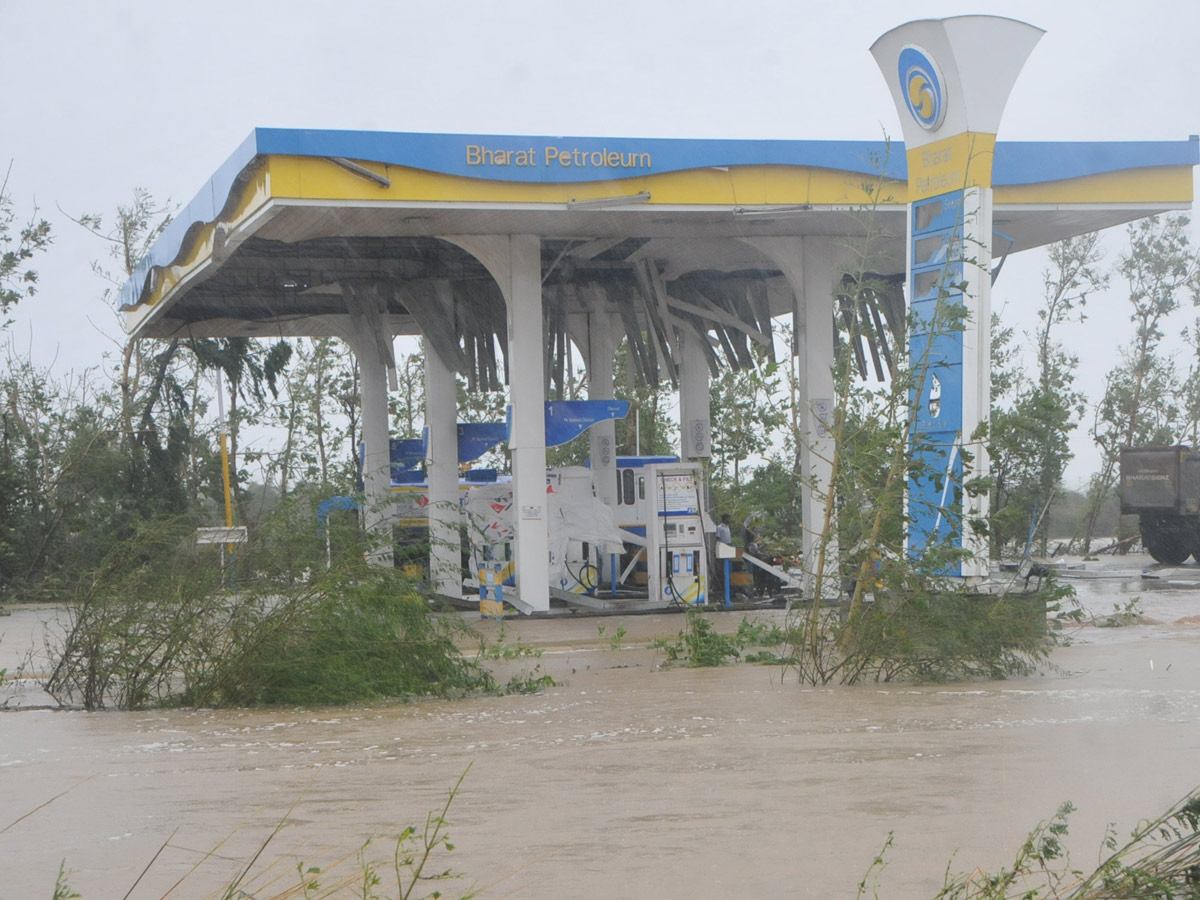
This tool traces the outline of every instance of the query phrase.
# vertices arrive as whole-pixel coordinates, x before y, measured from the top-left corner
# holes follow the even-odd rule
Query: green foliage
[[[755,623],[743,619],[734,635],[724,634],[714,630],[711,618],[696,609],[690,609],[686,614],[684,627],[674,641],[660,640],[652,642],[651,646],[664,651],[669,664],[677,663],[690,667],[711,667],[724,665],[729,661],[737,661],[749,646],[774,647],[783,644],[783,633],[775,624]],[[749,662],[779,662],[777,656],[757,653],[746,657]]]
[[[1072,803],[1063,803],[1050,820],[1038,824],[1019,848],[1011,864],[992,873],[976,869],[968,873],[947,873],[935,900],[1131,900],[1195,900],[1200,897],[1200,798],[1191,793],[1158,818],[1138,823],[1127,841],[1121,844],[1111,826],[1104,839],[1099,864],[1088,873],[1072,864],[1066,843],[1070,815],[1076,810]],[[882,864],[878,856],[868,875],[878,871]]]
[[[631,362],[627,338],[619,345],[614,361],[614,394],[616,398],[629,401],[629,410],[625,419],[615,421],[615,441],[621,455],[660,455],[674,453],[677,425],[668,414],[672,399],[669,385],[650,385],[645,383],[635,373],[636,366]]]
[[[427,813],[423,826],[408,825],[390,842],[390,852],[382,856],[373,850],[376,841],[370,837],[359,847],[358,852],[323,868],[308,865],[303,862],[296,863],[297,885],[280,893],[269,893],[279,881],[269,868],[254,878],[248,878],[250,866],[226,886],[221,896],[223,900],[254,896],[264,898],[302,897],[306,900],[325,900],[353,895],[364,900],[431,900],[442,897],[447,885],[462,877],[450,867],[442,868],[441,858],[457,849],[449,836],[449,813],[470,770],[469,765],[450,790],[442,808]],[[458,900],[470,900],[477,894],[473,888],[453,895]],[[286,818],[276,829],[276,835],[286,822]]]
[[[194,522],[186,519],[147,522],[132,539],[116,544],[100,566],[73,582],[74,599],[66,633],[50,648],[55,664],[45,688],[61,702],[92,709],[184,704],[207,706],[346,703],[495,688],[491,678],[476,662],[464,658],[454,643],[465,629],[457,618],[436,616],[414,585],[393,571],[364,563],[364,545],[351,534],[335,538],[346,551],[330,570],[313,573],[308,567],[319,557],[313,536],[314,508],[298,501],[286,504],[243,545],[225,573],[218,565],[220,549],[193,543]],[[234,593],[223,587],[227,575],[241,580]],[[294,527],[307,517],[307,528]]]
[[[820,533],[819,556],[813,563],[815,601],[807,612],[797,614],[789,626],[796,639],[790,654],[803,681],[823,684],[835,677],[850,684],[872,671],[905,670],[914,657],[913,627],[883,628],[885,618],[877,614],[879,598],[887,597],[891,613],[935,610],[928,600],[939,591],[941,573],[958,564],[966,552],[953,546],[956,533],[978,524],[968,522],[957,509],[966,507],[974,487],[968,479],[942,487],[943,472],[930,470],[926,438],[908,424],[917,418],[916,404],[927,361],[894,365],[891,382],[876,392],[854,391],[851,355],[846,352],[835,367],[836,401],[830,431],[835,445],[827,504],[832,507],[826,522],[814,527]],[[951,533],[913,553],[905,545],[905,532],[917,501],[905,497],[912,484],[931,479],[941,488],[938,493],[949,498],[945,509],[931,510],[952,525]],[[962,329],[963,307],[940,301],[932,320],[923,324],[932,334]],[[845,616],[830,617],[823,599],[838,595],[845,588],[850,600]],[[853,278],[854,294],[845,299],[853,308],[869,299],[870,283]],[[832,572],[826,558],[836,553],[840,560],[840,572]],[[971,458],[964,452],[964,470],[970,472]]]
[[[507,632],[505,624],[501,623],[495,642],[489,644],[484,637],[480,636],[478,658],[494,660],[511,660],[529,657],[536,658],[541,657],[544,651],[540,648],[531,647],[522,643],[518,637],[516,643],[510,643],[507,639]]]
[[[304,372],[312,385],[285,376],[291,345],[283,342],[264,344],[239,338],[228,340],[131,340],[122,347],[111,379],[88,369],[59,379],[27,362],[11,359],[0,381],[0,591],[6,599],[58,601],[72,597],[77,573],[98,567],[115,544],[135,537],[144,522],[160,519],[209,518],[223,503],[222,474],[215,431],[204,419],[214,404],[204,373],[220,369],[230,380],[234,490],[250,477],[238,462],[237,427],[273,415],[287,433],[287,443],[277,455],[248,448],[241,460],[261,464],[265,477],[278,479],[279,497],[308,489],[323,495],[352,493],[356,441],[353,416],[348,429],[337,428],[338,399],[356,393],[356,376],[337,340],[305,342]],[[120,205],[112,216],[85,215],[75,220],[106,245],[106,257],[92,266],[107,285],[104,297],[110,300],[169,222],[169,204],[159,204],[145,189],[135,189],[130,203]],[[253,523],[251,509],[238,509],[237,521]],[[318,549],[307,561],[311,565],[325,555]],[[311,522],[301,528],[311,536]]]
[[[98,213],[87,213],[73,220],[106,244],[109,259],[116,263],[116,269],[108,268],[112,263],[93,262],[92,270],[109,284],[104,296],[111,303],[115,298],[115,293],[135,271],[139,263],[170,224],[172,207],[171,201],[157,202],[150,191],[143,187],[134,187],[129,204],[118,204],[111,220]]]
[[[773,647],[779,646],[786,641],[786,633],[773,622],[753,622],[744,618],[739,624],[736,634],[736,639],[743,647],[748,646]]]
[[[765,454],[771,447],[771,434],[786,422],[785,411],[775,398],[780,388],[779,364],[768,358],[766,349],[758,344],[752,344],[751,354],[754,365],[736,370],[726,370],[710,384],[711,415],[712,475],[714,482],[736,488],[741,482],[743,461]]]
[[[260,342],[249,338],[236,337],[225,339],[194,339],[189,342],[189,347],[195,356],[201,371],[213,372],[220,370],[229,382],[231,403],[239,397],[260,406],[266,398],[266,390],[278,398],[281,377],[291,357],[293,347],[285,341],[279,341],[267,347]]]
[[[834,406],[827,420],[828,441],[812,448],[811,454],[828,460],[829,480],[813,478],[809,487],[826,503],[826,521],[804,524],[816,537],[816,547],[804,562],[814,599],[807,609],[794,608],[788,619],[786,659],[805,684],[856,683],[862,680],[992,678],[1026,672],[1046,658],[1045,602],[1056,589],[1049,585],[1036,597],[978,597],[944,574],[957,570],[989,526],[976,512],[990,481],[980,477],[975,457],[986,434],[962,436],[962,477],[948,475],[944,454],[916,424],[930,413],[919,406],[926,394],[933,340],[925,339],[926,358],[893,359],[890,380],[871,391],[860,387],[864,343],[870,336],[866,325],[880,317],[871,310],[889,296],[890,282],[869,274],[879,270],[871,258],[874,209],[862,213],[867,237],[838,293],[839,349],[833,372]],[[976,327],[960,299],[964,285],[950,279],[949,268],[941,276],[933,309],[909,316],[904,334],[945,335]],[[919,516],[941,522],[945,528],[916,551],[905,540],[911,522]],[[926,501],[912,488],[922,485],[933,488],[923,494],[943,499]]]
[[[482,636],[479,637],[479,649],[475,660],[511,661],[530,658],[537,659],[543,655],[544,649],[523,644],[519,638],[514,642],[508,641],[506,625],[502,622],[496,638],[491,644]],[[499,692],[506,694],[527,694],[536,693],[547,688],[557,686],[555,679],[547,673],[542,672],[540,664],[536,664],[531,671],[523,671],[511,676],[508,681]]]
[[[427,814],[423,826],[408,825],[392,838],[367,837],[358,848],[323,866],[300,860],[295,863],[294,883],[289,885],[289,875],[277,871],[278,865],[271,862],[255,873],[255,867],[273,841],[290,823],[290,812],[281,819],[238,873],[212,897],[222,900],[302,898],[306,900],[331,900],[353,896],[365,900],[434,900],[443,896],[449,885],[463,876],[449,867],[443,867],[442,859],[457,849],[449,836],[449,812],[470,770],[469,766],[450,789],[445,804]],[[60,867],[54,895],[55,900],[70,900],[81,895],[72,892],[65,881],[64,868]],[[474,887],[462,892],[454,891],[454,900],[470,900],[477,895]],[[126,894],[130,896],[142,878],[157,861],[157,853]],[[294,857],[289,852],[279,859],[290,860]],[[377,852],[376,846],[387,847],[386,853]],[[215,848],[205,855],[205,860],[215,855]]]
[[[52,896],[53,900],[77,900],[82,896],[70,887],[67,877],[65,861],[60,863],[56,878]]]
[[[997,598],[952,591],[938,594],[913,593],[890,609],[873,608],[865,612],[861,628],[856,631],[855,665],[870,660],[863,668],[860,676],[888,682],[899,678],[926,682],[977,678],[996,679],[1029,674],[1047,658],[1045,597],[1038,595],[1010,595]]]
[[[1048,248],[1050,264],[1043,272],[1044,291],[1035,332],[1029,335],[1036,353],[1036,370],[1028,380],[1011,368],[1012,332],[992,322],[993,384],[989,448],[992,484],[990,532],[993,554],[998,555],[1007,548],[1022,550],[1032,537],[1038,540],[1041,553],[1046,553],[1048,510],[1061,492],[1063,474],[1072,457],[1068,440],[1084,410],[1084,395],[1074,387],[1078,358],[1057,338],[1063,327],[1083,321],[1088,295],[1107,287],[1109,277],[1102,267],[1103,257],[1097,233],[1059,241]]]
[[[1133,597],[1123,604],[1115,603],[1113,613],[1102,619],[1096,621],[1097,627],[1107,627],[1111,628],[1128,626],[1138,624],[1143,620],[1144,615],[1142,610],[1140,597]]]
[[[220,574],[211,564],[204,566],[188,546],[193,523],[186,520],[163,520],[144,524],[131,538],[112,547],[95,569],[61,586],[73,595],[65,634],[48,648],[55,663],[44,688],[61,702],[77,703],[90,710],[113,706],[122,709],[134,709],[165,700],[175,694],[179,665],[187,663],[186,650],[213,625],[214,604],[210,599],[219,590]]]
[[[0,380],[3,409],[0,413],[0,592],[14,599],[40,599],[47,576],[65,566],[87,568],[96,565],[127,514],[132,501],[123,490],[124,464],[118,431],[105,397],[96,395],[87,375],[58,379],[26,362],[13,361]]]
[[[1120,451],[1124,447],[1174,443],[1186,424],[1187,413],[1179,406],[1180,386],[1172,359],[1160,352],[1167,320],[1179,309],[1182,294],[1200,301],[1200,252],[1191,247],[1188,216],[1178,214],[1145,219],[1128,227],[1129,248],[1120,258],[1118,271],[1127,280],[1134,335],[1121,354],[1120,362],[1106,374],[1104,393],[1098,405],[1092,436],[1102,452],[1102,468],[1093,478],[1089,491],[1091,503],[1084,527],[1084,551],[1089,549],[1100,504],[1109,496],[1115,482]]]
[[[538,693],[545,689],[558,686],[558,682],[547,673],[540,673],[540,664],[531,672],[520,673],[511,677],[501,693],[508,694],[531,694]]]
[[[756,647],[765,648],[751,652],[745,652],[743,658],[745,662],[773,665],[781,664],[785,665],[792,664],[794,660],[786,654],[791,638],[787,632],[774,623],[760,622],[752,622],[744,618],[738,628],[735,639],[742,648]]]
[[[1050,649],[1060,641],[1057,632],[1047,629],[1047,618],[1078,617],[1073,588],[1047,578],[1034,593],[978,594],[945,579],[922,579],[904,568],[885,565],[873,576],[871,600],[858,607],[825,608],[814,626],[811,615],[793,617],[788,630],[792,664],[802,681],[812,684],[904,681],[941,682],[983,678],[993,680],[1029,675],[1048,662]]]
[[[398,439],[411,439],[420,437],[424,421],[425,391],[425,367],[424,340],[420,349],[397,360],[397,374],[398,392],[389,392],[388,402],[392,436]]]
[[[616,629],[608,638],[608,645],[613,651],[621,649],[623,639],[627,632],[623,624],[619,623]],[[603,638],[606,632],[606,626],[600,625],[598,628],[598,635]]]
[[[1086,494],[1078,491],[1064,490],[1051,510],[1046,531],[1051,538],[1066,538],[1082,534],[1082,528],[1085,517],[1088,513],[1088,499]],[[1119,503],[1116,497],[1110,495],[1107,501],[1101,505],[1096,517],[1096,534],[1118,534],[1121,529]],[[1048,548],[1048,552],[1054,553],[1059,545],[1053,544]]]
[[[213,650],[182,700],[190,705],[214,706],[342,704],[435,694],[444,695],[490,687],[490,679],[474,664],[464,659],[455,647],[452,620],[432,616],[425,598],[391,571],[364,568],[321,580],[315,591],[304,590],[249,607],[244,603],[228,617],[226,637]]]
[[[132,338],[124,343],[113,377],[115,388],[103,407],[106,426],[114,431],[123,466],[121,491],[127,514],[116,528],[126,537],[133,520],[188,514],[196,501],[198,487],[196,475],[209,461],[204,438],[198,434],[198,417],[206,404],[196,380],[197,372],[188,369],[178,354],[182,340],[158,341]],[[92,270],[107,284],[102,297],[115,308],[118,290],[135,272],[138,264],[171,222],[171,202],[159,203],[147,189],[134,187],[130,203],[118,205],[110,221],[100,214],[86,214],[74,220],[105,244],[110,262],[93,261]]]
[[[799,537],[802,533],[801,498],[800,483],[791,467],[778,459],[769,459],[750,470],[750,475],[739,483],[714,483],[714,509],[730,513],[735,523],[742,521],[753,512],[760,511],[766,513],[758,523],[763,539],[783,556],[793,556],[800,552]]]
[[[296,341],[292,361],[284,373],[285,388],[271,404],[274,418],[283,428],[285,436],[281,450],[266,459],[266,476],[278,479],[281,495],[285,496],[302,484],[333,494],[353,493],[357,458],[353,433],[355,404],[342,404],[338,398],[352,398],[357,391],[357,373],[348,349],[336,337]],[[401,368],[405,389],[411,389],[410,377],[415,364],[411,356]],[[209,480],[214,486],[219,484],[219,478]],[[401,430],[399,437],[412,436]]]
[[[232,496],[235,503],[241,503],[241,474],[238,468],[239,450],[238,440],[241,426],[259,421],[260,411],[266,404],[266,392],[276,399],[293,351],[292,344],[280,339],[269,346],[260,341],[244,337],[190,339],[187,344],[195,359],[197,374],[214,373],[225,378],[229,387],[229,436],[228,453]],[[223,502],[224,491],[222,486],[213,496]],[[241,400],[247,405],[238,406]]]
[[[685,626],[680,632],[678,640],[669,643],[663,642],[657,645],[665,651],[669,662],[680,663],[692,667],[704,667],[723,666],[727,661],[740,659],[741,652],[733,636],[722,634],[714,630],[710,619],[695,611],[689,610],[686,615]]]
[[[1022,393],[1009,408],[993,409],[989,445],[992,464],[992,513],[990,522],[993,547],[998,554],[1006,548],[1022,552],[1032,532],[1045,553],[1047,508],[1060,493],[1063,473],[1070,459],[1069,434],[1074,428],[1078,409],[1063,402],[1066,395],[1034,388]]]
[[[38,218],[36,207],[25,225],[18,225],[13,201],[8,191],[8,179],[11,169],[11,163],[0,186],[0,316],[4,316],[19,301],[36,293],[38,278],[38,273],[29,263],[37,253],[44,252],[52,241],[51,226],[47,220]],[[10,323],[6,318],[0,321],[0,331]]]

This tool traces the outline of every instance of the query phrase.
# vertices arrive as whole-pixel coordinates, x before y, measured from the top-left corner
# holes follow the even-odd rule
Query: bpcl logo
[[[944,83],[938,66],[925,51],[913,45],[907,45],[901,50],[898,63],[900,82],[906,105],[914,120],[925,130],[934,131],[941,125],[945,115],[946,103]]]

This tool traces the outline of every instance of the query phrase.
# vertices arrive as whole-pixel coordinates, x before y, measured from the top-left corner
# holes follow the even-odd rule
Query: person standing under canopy
[[[720,522],[717,526],[715,531],[716,539],[721,542],[728,545],[732,545],[732,538],[730,526],[731,517],[727,513],[721,515]]]

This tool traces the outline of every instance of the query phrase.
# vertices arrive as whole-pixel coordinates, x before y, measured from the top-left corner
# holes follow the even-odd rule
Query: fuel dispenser
[[[687,605],[703,605],[707,601],[708,580],[705,532],[712,529],[705,516],[701,500],[703,481],[700,466],[693,463],[650,464],[643,469],[649,512],[646,523],[649,598]]]

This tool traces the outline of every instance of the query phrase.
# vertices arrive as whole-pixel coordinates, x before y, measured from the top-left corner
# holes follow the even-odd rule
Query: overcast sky
[[[346,0],[215,0],[192,4],[137,0],[68,3],[51,0],[0,0],[0,82],[4,87],[0,161],[13,161],[8,190],[24,214],[36,203],[55,226],[55,246],[39,261],[41,292],[18,312],[8,336],[18,350],[63,370],[96,364],[120,339],[115,316],[99,299],[104,287],[89,267],[106,249],[62,215],[111,211],[141,185],[157,197],[187,202],[255,126],[547,135],[721,138],[856,139],[900,138],[899,120],[869,47],[880,34],[907,20],[982,12],[1022,19],[1047,31],[1015,85],[1000,129],[1001,140],[1182,140],[1200,129],[1195,43],[1200,37],[1200,4],[1182,0],[956,3],[778,0],[603,0],[591,3]],[[1083,360],[1082,384],[1094,393],[1128,335],[1125,295],[1116,281],[1112,292],[1092,303],[1090,321],[1069,336]],[[1011,257],[994,291],[993,306],[1020,331],[1032,329],[1044,261],[1039,253]],[[1068,482],[1082,479],[1096,464],[1083,428]],[[1105,239],[1113,262],[1124,241],[1119,231]]]

